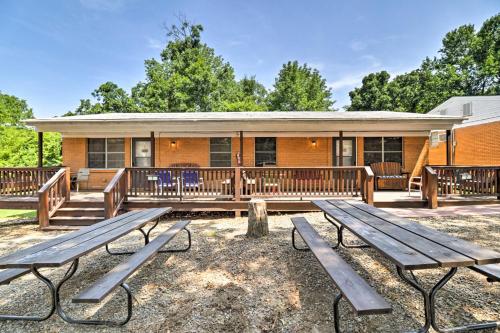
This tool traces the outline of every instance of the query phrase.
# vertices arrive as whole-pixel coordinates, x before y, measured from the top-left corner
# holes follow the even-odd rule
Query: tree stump
[[[251,199],[248,205],[248,227],[246,236],[249,237],[258,238],[269,234],[268,220],[266,204],[265,200],[259,199]]]

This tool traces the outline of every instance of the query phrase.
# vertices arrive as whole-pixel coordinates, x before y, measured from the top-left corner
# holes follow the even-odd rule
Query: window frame
[[[262,167],[265,165],[258,165],[257,160],[257,153],[260,152],[260,153],[265,152],[271,152],[269,151],[257,151],[257,140],[260,139],[274,139],[275,143],[274,156],[274,165],[277,165],[277,158],[278,142],[277,137],[255,137],[254,140],[254,166],[258,167]]]
[[[225,167],[231,167],[232,165],[232,137],[210,137],[209,140],[209,161],[210,167],[216,167],[223,168],[220,166],[212,166],[213,159],[212,158],[212,154],[218,154],[223,155],[227,154],[229,157],[229,165],[227,166],[222,166]],[[227,152],[212,152],[212,139],[229,139],[229,151]]]
[[[125,138],[109,138],[105,137],[107,138],[87,138],[87,167],[90,169],[102,169],[100,170],[109,169],[116,169],[123,168],[126,166],[125,145]],[[108,167],[108,154],[122,154],[123,156],[123,166],[119,167]],[[123,151],[121,152],[109,152],[108,149],[108,139],[119,139],[123,140]],[[90,164],[89,154],[104,154],[104,167],[91,167]],[[89,149],[91,139],[92,140],[104,140],[104,152],[90,152]]]
[[[404,164],[404,137],[400,136],[401,137],[391,136],[382,136],[380,137],[372,137],[375,138],[380,138],[381,140],[381,150],[365,150],[365,143],[366,137],[364,138],[363,143],[363,161],[365,166],[369,166],[366,162],[366,153],[381,153],[382,158],[380,162],[385,162],[385,154],[388,153],[400,153],[401,155],[401,165],[403,168]],[[396,151],[394,150],[385,150],[385,138],[400,138],[401,140],[401,150]]]

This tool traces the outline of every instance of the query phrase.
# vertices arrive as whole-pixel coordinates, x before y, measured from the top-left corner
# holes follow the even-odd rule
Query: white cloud
[[[368,54],[360,57],[360,59],[365,61],[368,62],[371,68],[379,68],[381,65],[381,63],[378,58],[372,55]]]
[[[154,38],[148,37],[147,36],[148,47],[152,48],[153,49],[163,49],[163,45],[162,41],[159,40]]]
[[[86,8],[94,10],[107,11],[115,11],[123,7],[126,1],[127,0],[80,0],[81,5]]]
[[[353,87],[361,84],[361,82],[364,76],[365,76],[370,73],[368,72],[362,72],[364,73],[349,74],[337,80],[327,83],[328,87],[334,90]]]
[[[360,41],[354,40],[352,41],[351,41],[350,45],[349,45],[352,50],[356,51],[360,51],[366,49],[367,45],[367,43]]]

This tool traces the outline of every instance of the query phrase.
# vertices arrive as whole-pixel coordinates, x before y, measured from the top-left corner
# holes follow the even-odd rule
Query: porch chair
[[[79,192],[79,186],[80,182],[86,182],[87,187],[88,189],[88,185],[90,173],[90,169],[86,168],[80,168],[77,173],[76,177],[74,177],[71,181],[75,186],[76,187],[76,191]]]
[[[177,186],[177,180],[176,178],[172,176],[172,171],[168,170],[161,170],[157,172],[158,180],[158,185],[162,190],[165,189],[175,189]]]
[[[194,170],[200,166],[194,163],[175,163],[170,165],[170,167],[177,168],[188,168],[181,171],[181,175],[180,180],[182,189],[188,188],[195,189],[200,187],[203,183],[203,178],[199,176],[199,170]],[[192,167],[193,169],[188,169]]]
[[[398,162],[378,162],[370,164],[370,165],[375,177],[375,190],[384,189],[397,189],[401,190],[405,189],[407,177],[403,173],[401,169],[401,164]]]

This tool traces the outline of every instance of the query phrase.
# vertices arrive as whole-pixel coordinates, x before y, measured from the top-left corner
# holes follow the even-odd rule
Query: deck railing
[[[465,197],[488,196],[500,198],[500,166],[429,166],[424,169],[423,176],[423,196],[429,201],[429,207],[433,208],[437,208],[437,198],[455,196]]]
[[[48,167],[42,168],[35,167],[31,168],[0,168],[0,196],[36,196],[38,191],[61,167]]]
[[[179,167],[170,167],[166,168],[129,168],[127,171],[129,178],[128,196],[135,197],[139,197],[143,196],[161,198],[232,198],[235,192],[235,185],[234,180],[236,168],[223,168]]]
[[[104,191],[104,198],[105,218],[111,218],[117,215],[122,206],[122,205],[125,200],[127,195],[128,185],[128,175],[126,169],[122,168],[123,169],[119,169],[113,178],[107,186]]]
[[[286,197],[300,197],[333,196],[359,196],[362,192],[363,186],[362,181],[363,179],[362,174],[366,172],[365,167],[318,167],[314,168],[256,167],[251,168],[241,168],[241,184],[240,188],[242,197],[269,197],[273,196]]]
[[[70,200],[70,167],[61,168],[42,186],[38,192],[38,214],[39,224],[41,228],[48,227],[50,219],[61,206],[66,202]]]
[[[216,198],[240,200],[240,198],[259,197],[293,197],[346,196],[360,196],[367,202],[373,203],[373,174],[369,167],[356,166],[352,167],[322,167],[312,168],[292,167],[288,168],[278,167],[231,167],[221,168],[183,167],[155,168],[126,168],[128,184],[127,196],[134,197],[172,198],[186,199],[193,198]]]

